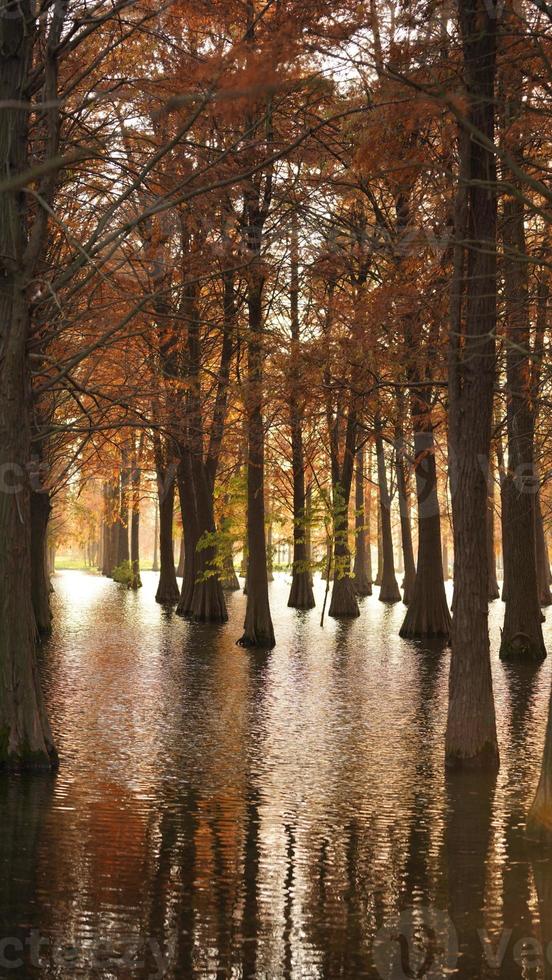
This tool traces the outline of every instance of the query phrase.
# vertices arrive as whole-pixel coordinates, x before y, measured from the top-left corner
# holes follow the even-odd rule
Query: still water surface
[[[401,640],[397,634],[405,608],[365,599],[359,621],[319,626],[320,609],[301,614],[286,608],[289,581],[281,575],[270,588],[278,646],[269,654],[241,650],[234,642],[241,632],[245,600],[241,593],[229,597],[230,623],[222,628],[190,625],[154,603],[156,576],[148,572],[137,596],[99,577],[69,571],[55,576],[56,631],[42,654],[46,694],[63,765],[55,778],[0,780],[0,977],[211,978],[332,978],[552,977],[545,950],[552,937],[552,857],[528,849],[523,840],[524,817],[538,778],[551,677],[551,658],[537,670],[506,669],[495,655],[503,604],[492,603],[493,667],[502,766],[492,785],[470,778],[444,780],[443,755],[449,651]],[[552,655],[552,629],[545,628]]]

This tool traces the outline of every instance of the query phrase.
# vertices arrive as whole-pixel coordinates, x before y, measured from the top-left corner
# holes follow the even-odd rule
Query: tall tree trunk
[[[191,456],[186,448],[182,446],[178,477],[179,495],[184,536],[184,550],[185,554],[184,569],[180,594],[176,610],[177,614],[186,617],[191,616],[193,611],[193,600],[196,576],[197,547],[200,535],[197,516],[196,503],[193,481]]]
[[[158,499],[155,500],[154,517],[154,546],[152,564],[152,570],[155,572],[159,571],[159,558],[158,554],[159,538],[159,510]]]
[[[159,528],[160,576],[156,596],[156,601],[161,604],[169,605],[178,603],[180,593],[176,577],[173,546],[173,527],[175,488],[174,474],[170,471],[158,472]]]
[[[491,462],[489,477],[488,510],[487,508],[487,550],[488,572],[488,597],[489,601],[493,601],[499,597],[500,593],[498,585],[496,565],[495,542],[495,537],[494,526],[495,522],[494,501],[494,478],[492,464]]]
[[[368,573],[368,550],[370,546],[367,541],[366,528],[365,499],[364,454],[364,448],[357,449],[355,475],[355,555],[353,569],[354,582],[355,590],[358,596],[368,596],[372,594],[372,583]]]
[[[191,608],[191,616],[197,622],[225,623],[228,617],[217,561],[217,546],[208,542],[214,541],[215,529],[213,491],[208,482],[204,462],[198,454],[193,456],[192,465],[197,521],[199,536],[196,544],[195,567],[195,577]]]
[[[354,468],[357,423],[353,397],[349,406],[343,452],[343,459],[341,465],[339,458],[338,416],[332,421],[329,402],[327,406],[328,426],[330,432],[331,454],[333,523],[333,586],[330,607],[327,615],[337,618],[359,617],[360,611],[356,596],[354,580],[351,574],[351,560],[348,537],[349,527],[349,506]]]
[[[370,443],[368,454],[368,478],[365,482],[365,530],[366,552],[366,571],[369,582],[372,584],[373,580],[372,557],[372,459],[372,446]]]
[[[140,506],[141,472],[140,461],[143,445],[143,435],[138,448],[138,456],[136,456],[136,445],[133,446],[133,455],[130,479],[132,496],[131,497],[132,510],[131,512],[130,557],[132,572],[132,576],[130,584],[131,589],[136,590],[142,587],[140,572]]]
[[[447,518],[442,528],[442,553],[443,573],[444,581],[447,582],[450,578],[450,573],[449,566],[450,562],[449,551],[449,535],[448,518]]]
[[[378,487],[377,502],[377,563],[376,576],[374,584],[377,586],[381,586],[383,575],[383,540],[382,529],[381,506],[381,495]]]
[[[264,476],[264,430],[262,410],[263,406],[263,322],[262,297],[264,281],[259,270],[252,270],[251,274],[254,280],[249,288],[248,299],[249,332],[248,339],[247,417],[248,439],[247,482],[247,549],[248,557],[247,580],[247,603],[243,634],[239,641],[242,646],[270,649],[276,644],[269,604],[266,543],[265,534]]]
[[[51,768],[58,761],[43,701],[36,660],[36,629],[32,597],[31,508],[29,473],[31,462],[31,377],[27,354],[29,331],[28,295],[31,271],[25,266],[27,239],[26,192],[13,190],[0,193],[0,470],[3,484],[0,491],[0,768]],[[27,111],[29,74],[32,69],[32,49],[35,37],[34,15],[30,4],[26,0],[7,11],[5,3],[0,20],[0,101],[5,104],[0,114],[0,173],[13,176],[27,172],[29,166],[28,153]]]
[[[179,557],[176,572],[177,578],[183,578],[184,573],[185,555],[185,548],[184,533],[182,533],[180,537],[179,553]]]
[[[445,749],[447,766],[496,768],[499,762],[491,672],[488,624],[488,578],[486,542],[488,462],[490,453],[495,365],[496,299],[496,176],[494,154],[462,130],[460,138],[461,165],[455,217],[454,271],[451,298],[449,365],[449,450],[454,537],[454,589],[449,698]],[[468,97],[468,122],[492,141],[494,134],[494,101],[497,10],[483,0],[458,0],[465,78]],[[463,268],[467,249],[467,270]]]
[[[552,842],[552,695],[551,693],[544,749],[540,777],[535,797],[529,812],[526,831],[528,836],[533,839],[544,842],[548,844]]]
[[[293,490],[293,560],[292,583],[288,603],[289,607],[301,609],[309,609],[315,606],[314,594],[312,588],[311,573],[307,549],[307,523],[305,485],[305,472],[303,456],[302,438],[299,418],[290,405],[292,446]]]
[[[397,477],[397,489],[399,501],[402,551],[404,562],[403,601],[407,606],[411,603],[413,595],[416,576],[416,567],[414,559],[410,513],[410,496],[405,465],[405,455],[404,436],[401,423],[396,428],[396,452],[395,461]]]
[[[534,456],[535,412],[530,381],[531,363],[528,285],[528,267],[526,251],[523,201],[514,196],[508,196],[504,202],[504,285],[507,339],[506,367],[507,395],[508,464],[504,479],[502,502],[504,510],[503,519],[509,529],[504,557],[508,587],[506,592],[504,625],[501,636],[500,657],[507,660],[541,661],[546,655],[542,630],[537,571],[536,506],[538,487]]]
[[[121,448],[120,494],[119,512],[117,528],[118,530],[118,539],[116,563],[117,566],[130,561],[129,538],[129,494],[130,474],[128,452],[128,448],[125,443]]]
[[[428,637],[450,637],[451,621],[445,592],[442,559],[440,512],[438,496],[434,438],[429,391],[425,388],[411,394],[411,411],[414,430],[414,445],[418,516],[418,556],[416,577],[412,599],[400,632],[401,637],[421,638]]]
[[[290,295],[291,347],[290,365],[289,410],[292,456],[293,498],[293,559],[292,582],[288,603],[289,608],[309,609],[315,606],[307,543],[307,538],[310,531],[306,509],[305,480],[305,468],[303,447],[302,428],[300,360],[299,269],[298,219],[296,209],[292,215],[290,255]]]
[[[536,499],[536,534],[537,568],[539,597],[540,605],[544,607],[552,605],[552,595],[550,587],[550,561],[547,542],[545,537],[542,510],[541,495],[539,490]]]
[[[382,430],[380,421],[376,419],[375,432],[375,441],[378,475],[381,521],[382,543],[382,573],[379,597],[380,601],[393,603],[402,600],[395,574],[391,518],[391,501],[388,487]]]

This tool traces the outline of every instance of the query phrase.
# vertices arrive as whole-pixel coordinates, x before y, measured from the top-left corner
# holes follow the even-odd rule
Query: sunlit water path
[[[56,632],[42,654],[46,693],[62,762],[58,777],[0,780],[0,977],[338,978],[380,977],[538,977],[552,975],[545,945],[552,940],[552,860],[527,848],[523,839],[523,819],[537,781],[544,734],[552,659],[536,670],[506,669],[497,659],[497,639],[504,606],[491,604],[494,682],[502,766],[494,786],[470,778],[444,782],[443,751],[449,651],[401,641],[397,634],[405,608],[383,606],[375,597],[364,600],[359,621],[319,626],[323,584],[317,583],[318,609],[306,614],[286,609],[289,580],[280,575],[270,588],[278,646],[268,655],[237,648],[246,603],[241,593],[229,597],[230,623],[221,629],[188,624],[154,603],[156,576],[148,572],[137,596],[97,576],[65,571],[55,577]],[[545,626],[548,649],[552,652],[552,628]]]

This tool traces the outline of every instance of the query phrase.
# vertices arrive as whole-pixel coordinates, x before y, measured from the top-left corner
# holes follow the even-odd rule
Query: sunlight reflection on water
[[[453,975],[469,978],[549,975],[529,971],[515,945],[520,938],[552,939],[552,865],[544,855],[531,855],[523,841],[523,820],[538,777],[550,681],[550,663],[534,671],[506,669],[496,655],[503,605],[491,604],[494,679],[502,766],[495,786],[471,778],[446,785],[442,766],[449,651],[398,639],[404,606],[385,607],[374,597],[362,601],[362,617],[350,623],[319,622],[323,586],[317,582],[318,609],[303,614],[287,609],[288,579],[278,575],[270,590],[278,646],[269,655],[237,648],[246,601],[241,594],[229,596],[230,623],[222,628],[188,624],[155,604],[156,575],[144,573],[144,587],[137,596],[97,576],[66,571],[55,576],[56,632],[42,654],[46,692],[63,766],[55,779],[5,780],[0,783],[0,935],[26,942],[20,970],[8,965],[18,948],[0,950],[0,976],[75,977],[352,978],[381,976],[373,938],[403,910],[431,907],[448,911],[458,935],[460,952]],[[504,927],[513,930],[501,966],[492,968],[476,930],[486,929],[494,949]],[[445,975],[438,965],[415,966],[396,958],[390,977]],[[32,930],[42,937],[40,968],[33,967]],[[544,627],[551,652],[552,632]]]

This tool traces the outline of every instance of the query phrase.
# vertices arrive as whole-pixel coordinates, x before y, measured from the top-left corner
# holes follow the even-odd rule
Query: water
[[[543,977],[552,974],[545,947],[552,939],[552,859],[525,846],[523,820],[537,782],[551,679],[550,661],[535,670],[506,669],[495,655],[503,605],[492,604],[493,669],[501,758],[501,772],[493,784],[471,777],[445,783],[443,757],[449,655],[446,649],[399,640],[403,606],[385,607],[374,597],[363,601],[361,618],[351,623],[319,622],[323,585],[317,584],[318,609],[302,614],[286,609],[288,581],[280,575],[270,589],[278,646],[268,655],[234,646],[241,632],[245,600],[240,594],[229,597],[230,622],[223,628],[191,625],[156,606],[156,576],[148,572],[137,596],[99,577],[69,571],[56,576],[56,630],[42,657],[45,689],[62,763],[58,777],[0,780],[0,977],[211,978],[338,978]]]

